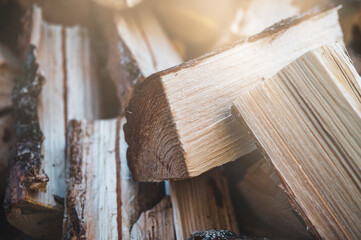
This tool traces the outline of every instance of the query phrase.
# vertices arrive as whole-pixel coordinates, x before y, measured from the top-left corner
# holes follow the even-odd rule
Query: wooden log
[[[210,172],[195,178],[179,181],[170,181],[170,191],[174,214],[175,227],[177,239],[187,239],[193,231],[203,231],[211,229],[227,229],[238,233],[238,227],[231,200],[226,178],[225,178],[221,169],[215,169]]]
[[[91,52],[87,30],[79,26],[68,27],[48,23],[42,19],[42,14],[40,8],[34,8],[30,20],[30,45],[24,66],[23,73],[15,88],[16,103],[14,109],[17,138],[15,159],[12,164],[6,202],[7,202],[7,218],[10,223],[27,234],[35,237],[57,239],[61,238],[61,230],[63,206],[63,201],[65,190],[65,157],[67,121],[75,117],[87,119],[92,119],[100,117],[100,106],[95,68],[92,63]],[[37,98],[41,90],[41,95]]]
[[[122,128],[125,121],[124,117],[119,119],[91,121],[78,121],[74,120],[70,122],[68,150],[68,166],[67,170],[68,188],[67,192],[63,230],[63,239],[118,239],[120,238],[129,239],[131,228],[138,218],[141,212],[153,207],[164,195],[164,188],[162,184],[142,184],[134,182],[127,166],[126,155],[127,146],[125,142]]]
[[[361,79],[352,65],[342,45],[332,44],[309,52],[290,64],[261,85],[244,94],[234,102],[233,110],[235,115],[241,118],[257,141],[266,158],[270,162],[282,179],[284,188],[297,212],[302,216],[310,230],[320,239],[360,239],[361,231],[359,224],[361,220],[361,193],[360,188],[361,164],[359,160],[361,152],[361,103],[360,99],[361,87]]]
[[[255,236],[266,236],[272,239],[312,239],[311,234],[307,231],[306,226],[298,214],[294,211],[282,186],[282,182],[274,170],[261,155],[258,151],[246,156],[247,159],[240,159],[228,166],[227,175],[232,175],[232,179],[230,182],[230,187],[235,205],[235,209],[238,221],[243,230]],[[252,164],[247,168],[245,162],[248,161],[247,165]],[[246,172],[243,175],[241,172],[242,170]]]
[[[105,67],[109,73],[109,77],[113,82],[117,90],[117,94],[121,107],[121,114],[124,115],[125,109],[133,92],[135,84],[141,81],[146,77],[153,73],[176,65],[182,62],[182,60],[174,49],[172,45],[161,26],[152,12],[143,6],[126,13],[115,13],[105,9],[97,9],[96,13],[98,17],[96,24],[99,31],[94,34],[98,37],[102,36],[98,41],[107,43],[106,46],[100,46],[100,54],[107,55],[104,59],[107,63]]]
[[[131,235],[130,239],[134,240],[143,239],[151,240],[152,239],[157,239],[172,240],[176,239],[175,236],[172,207],[169,195],[165,197],[152,209],[142,213],[137,222],[133,226],[131,231]]]
[[[274,74],[291,61],[306,52],[320,45],[337,41],[342,41],[342,33],[338,23],[337,8],[323,12],[309,13],[299,17],[283,21],[260,34],[250,38],[246,41],[236,43],[226,48],[173,68],[154,74],[138,85],[126,112],[127,124],[125,128],[126,141],[129,145],[128,154],[129,166],[135,179],[139,181],[160,181],[166,179],[178,179],[197,176],[212,168],[234,160],[241,156],[254,150],[255,146],[253,140],[248,135],[245,129],[238,128],[236,122],[231,116],[229,108],[241,90],[246,90],[261,83],[263,78]]]

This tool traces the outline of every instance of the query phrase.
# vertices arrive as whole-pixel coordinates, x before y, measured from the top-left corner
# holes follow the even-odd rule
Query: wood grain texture
[[[36,60],[39,65],[38,73],[45,79],[38,105],[36,109],[40,126],[45,138],[42,144],[41,150],[44,157],[41,163],[41,170],[45,172],[49,179],[47,183],[46,192],[33,191],[24,193],[22,197],[11,199],[9,211],[7,215],[9,222],[26,233],[35,237],[60,238],[63,206],[63,200],[65,192],[65,156],[67,123],[69,119],[77,118],[91,119],[100,117],[99,97],[96,76],[92,62],[91,52],[87,30],[80,26],[66,27],[61,25],[51,24],[43,20],[40,8],[34,8],[32,15],[30,43],[36,47]],[[19,190],[16,186],[8,190],[14,193]]]
[[[124,139],[124,135],[122,130],[125,118],[117,118],[119,119],[91,121],[78,121],[74,120],[70,122],[67,175],[68,183],[63,230],[63,239],[129,239],[131,228],[138,218],[141,212],[153,207],[162,197],[164,193],[164,189],[162,184],[149,184],[137,183],[133,181],[130,172],[128,168],[125,154],[127,146]]]
[[[172,240],[176,239],[175,236],[173,217],[172,207],[171,202],[169,196],[165,196],[155,207],[141,214],[137,222],[133,226],[131,231],[131,235],[130,239],[133,240],[143,239],[150,240]]]
[[[324,44],[342,40],[342,34],[338,21],[337,9],[332,9],[325,12],[310,13],[278,23],[258,35],[254,36],[243,42],[236,43],[218,51],[188,62],[176,67],[152,75],[136,88],[135,93],[127,108],[126,115],[129,122],[125,128],[126,140],[129,145],[128,154],[130,167],[134,173],[135,179],[141,181],[156,181],[196,176],[212,168],[233,160],[254,150],[255,146],[253,140],[248,135],[245,129],[238,128],[236,122],[231,116],[229,108],[239,93],[261,83],[265,77],[273,75],[293,60],[309,50]],[[151,165],[157,165],[159,168],[147,168]],[[180,167],[186,165],[187,172]],[[142,165],[136,164],[142,161]]]
[[[304,219],[310,229],[318,238],[327,239],[359,239],[361,235],[359,224],[361,220],[361,193],[360,189],[361,163],[361,134],[360,130],[361,118],[361,98],[360,77],[350,62],[344,48],[337,43],[319,48],[304,55],[286,67],[262,85],[254,88],[235,101],[233,108],[235,115],[242,118],[257,141],[260,148],[280,176],[292,204]]]
[[[144,0],[92,0],[92,1],[97,3],[102,6],[112,9],[122,10],[123,9],[131,8],[137,5],[143,1]]]
[[[169,182],[174,215],[175,226],[177,239],[186,239],[195,231],[203,231],[211,229],[227,229],[234,232],[238,232],[238,227],[231,200],[226,178],[225,178],[221,169],[215,169],[210,172],[195,178],[179,181],[171,181]]]

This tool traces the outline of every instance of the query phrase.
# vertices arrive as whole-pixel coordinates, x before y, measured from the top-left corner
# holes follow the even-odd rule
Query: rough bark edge
[[[81,202],[82,198],[85,194],[86,189],[83,189],[83,192],[76,191],[74,186],[82,183],[83,177],[81,169],[82,161],[82,145],[83,131],[81,125],[81,121],[72,120],[69,122],[68,141],[68,149],[67,156],[69,167],[69,172],[67,173],[68,185],[65,203],[66,204],[64,213],[63,228],[63,233],[62,240],[68,240],[73,239],[86,240],[86,227],[82,219],[82,212],[84,209],[76,209],[77,202]],[[80,203],[81,207],[84,205]]]
[[[30,45],[23,67],[23,71],[21,77],[15,80],[12,97],[14,112],[16,141],[15,146],[15,157],[10,163],[10,177],[6,195],[5,206],[8,211],[11,207],[10,205],[19,201],[25,197],[30,192],[34,192],[39,191],[46,192],[46,185],[49,180],[47,175],[41,168],[43,157],[41,153],[41,147],[44,137],[39,125],[37,113],[38,99],[44,79],[38,72],[38,65],[34,54],[35,46]]]

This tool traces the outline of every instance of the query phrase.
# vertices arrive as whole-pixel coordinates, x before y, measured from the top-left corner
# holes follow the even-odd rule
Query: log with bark
[[[96,67],[92,63],[91,50],[87,30],[81,26],[74,26],[70,27],[49,23],[43,20],[41,9],[34,7],[27,20],[24,46],[28,46],[21,78],[15,82],[13,97],[13,102],[17,140],[15,157],[11,164],[11,169],[6,201],[8,221],[13,225],[29,235],[44,238],[60,238],[65,187],[65,157],[67,122],[74,117],[92,119],[100,117],[100,106],[97,80],[95,71]]]
[[[361,205],[360,177],[361,141],[361,79],[351,63],[343,45],[337,44],[324,46],[309,52],[290,64],[275,75],[266,80],[262,85],[256,87],[245,93],[240,93],[242,96],[234,102],[233,109],[236,116],[240,117],[256,140],[259,147],[281,178],[284,188],[290,199],[293,206],[303,218],[308,227],[317,238],[324,239],[360,239]]]
[[[160,181],[166,179],[179,179],[197,176],[210,169],[231,161],[254,150],[255,146],[253,140],[248,135],[245,129],[238,128],[236,122],[231,116],[229,108],[239,93],[261,83],[264,78],[274,74],[287,64],[304,53],[323,44],[342,41],[342,34],[338,21],[337,9],[331,9],[326,11],[316,12],[310,12],[304,15],[282,21],[261,33],[250,38],[246,41],[236,43],[218,51],[167,70],[154,74],[138,85],[126,111],[127,124],[125,128],[125,136],[129,145],[128,154],[129,166],[135,179],[139,181]]]
[[[63,239],[129,239],[131,228],[138,218],[141,212],[153,207],[164,195],[164,188],[162,184],[137,183],[133,181],[127,165],[126,156],[126,145],[123,132],[124,118],[108,120],[86,121],[71,121],[69,131],[67,175],[68,185],[66,198],[63,231]]]

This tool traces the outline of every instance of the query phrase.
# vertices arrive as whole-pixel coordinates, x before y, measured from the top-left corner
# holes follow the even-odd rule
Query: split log
[[[238,127],[236,122],[231,116],[229,108],[239,93],[261,83],[263,78],[275,74],[287,64],[304,53],[323,44],[342,41],[342,34],[338,21],[337,8],[322,12],[310,13],[281,22],[258,35],[251,37],[247,41],[236,43],[226,48],[173,68],[154,74],[138,85],[126,111],[127,124],[125,128],[125,136],[129,145],[128,154],[129,166],[135,179],[139,181],[160,181],[166,179],[178,179],[197,176],[210,169],[231,161],[254,150],[254,143],[245,130]]]
[[[211,229],[227,229],[238,233],[238,227],[234,212],[226,179],[223,175],[222,169],[215,169],[210,172],[195,178],[179,181],[170,181],[170,191],[174,214],[175,227],[177,239],[187,239],[193,231],[203,231]]]
[[[131,96],[135,85],[146,77],[153,73],[176,65],[182,62],[155,16],[148,8],[140,7],[129,12],[115,13],[108,10],[97,9],[97,28],[104,31],[94,33],[97,37],[102,36],[98,41],[108,43],[98,48],[101,49],[100,54],[108,54],[103,59],[107,61],[106,68],[109,73],[110,77],[117,89],[117,94],[121,107],[121,114],[123,114]]]
[[[297,212],[302,216],[310,230],[314,233],[317,238],[328,239],[361,239],[361,231],[359,224],[361,220],[361,193],[360,189],[361,149],[361,94],[360,77],[350,62],[343,46],[337,44],[333,44],[316,49],[304,55],[258,86],[243,95],[234,102],[233,110],[235,115],[241,118],[248,127],[266,158],[270,162],[282,179],[284,188]]]
[[[299,216],[294,210],[289,202],[288,198],[282,187],[281,181],[273,168],[269,165],[265,159],[260,156],[261,155],[258,151],[246,156],[247,159],[240,159],[230,165],[227,174],[231,174],[234,179],[230,181],[231,183],[230,187],[233,197],[233,202],[236,202],[235,208],[240,226],[246,231],[256,236],[266,236],[272,239],[312,239],[311,235],[307,230],[305,224]],[[252,159],[251,166],[247,168],[244,163]],[[242,167],[247,169],[245,173],[241,175]]]
[[[92,122],[74,120],[70,122],[68,149],[68,166],[67,171],[68,187],[65,205],[65,211],[63,231],[63,239],[129,239],[131,227],[137,220],[141,212],[153,207],[164,195],[164,188],[162,184],[141,184],[133,181],[127,166],[126,155],[127,146],[125,142],[122,128],[125,121],[124,118],[109,120],[100,120]]]
[[[137,222],[133,226],[131,232],[131,238],[129,239],[135,240],[142,239],[153,240],[151,239],[173,240],[175,239],[174,224],[173,219],[173,215],[171,203],[169,196],[166,196],[152,209],[142,213],[140,217]]]
[[[34,8],[30,19],[29,40],[30,46],[25,61],[22,76],[15,85],[13,98],[17,140],[15,157],[11,168],[9,185],[7,191],[7,217],[9,222],[30,236],[45,238],[60,238],[63,212],[63,201],[65,190],[65,155],[67,124],[68,120],[76,117],[87,119],[99,118],[100,112],[98,90],[95,68],[92,63],[91,52],[87,30],[79,26],[68,27],[48,23],[42,19],[42,14],[40,8]]]

